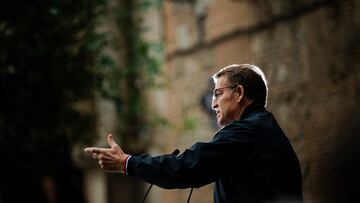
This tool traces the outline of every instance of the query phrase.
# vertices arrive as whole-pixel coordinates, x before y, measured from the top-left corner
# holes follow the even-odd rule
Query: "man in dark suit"
[[[273,115],[265,109],[267,98],[267,84],[263,73],[257,66],[246,64],[228,66],[222,69],[213,76],[215,84],[213,95],[212,107],[216,113],[217,121],[222,128],[216,133],[210,142],[200,142],[196,143],[179,155],[167,154],[159,156],[144,155],[138,156],[127,155],[114,141],[112,135],[108,135],[109,148],[98,148],[94,147],[86,148],[85,151],[91,153],[93,158],[98,161],[104,171],[119,172],[138,178],[146,182],[157,185],[163,188],[181,188],[200,187],[215,181],[214,194],[214,202],[218,203],[241,202],[302,202],[302,180],[299,162],[295,153],[289,141],[279,126]]]

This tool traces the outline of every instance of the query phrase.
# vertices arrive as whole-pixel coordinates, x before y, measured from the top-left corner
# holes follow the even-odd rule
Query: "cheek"
[[[223,111],[227,109],[227,107],[226,102],[222,102],[222,100],[219,104],[219,109],[220,109],[223,114],[225,112]]]
[[[222,118],[224,118],[231,117],[233,113],[235,110],[233,105],[229,102],[223,102],[219,103],[219,109],[221,113],[220,113]]]

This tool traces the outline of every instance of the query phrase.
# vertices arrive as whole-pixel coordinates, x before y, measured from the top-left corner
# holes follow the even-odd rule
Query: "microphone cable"
[[[142,203],[144,203],[148,194],[150,191],[153,185],[154,184],[151,184],[146,193],[142,201]]]
[[[148,195],[148,194],[150,191],[153,185],[154,184],[151,184],[148,189],[145,195],[144,196],[144,197],[142,201],[142,203],[144,203],[146,199],[146,198]],[[172,152],[173,155],[177,155],[181,152],[177,149],[176,149]]]
[[[153,185],[154,184],[151,184],[146,193],[142,201],[142,203],[144,203],[148,194],[150,191]],[[190,201],[192,194],[194,188],[191,188],[187,201],[187,203],[190,203]]]
[[[153,185],[154,184],[151,184],[148,189],[145,195],[144,196],[143,201],[142,199],[142,203],[144,203],[146,199],[146,198],[148,195]],[[192,194],[194,188],[191,188],[187,201],[187,203],[190,203],[190,201]],[[173,155],[177,155],[181,152],[177,149],[176,149],[172,152]]]
[[[188,198],[187,203],[190,203],[190,199],[194,188],[191,188]]]

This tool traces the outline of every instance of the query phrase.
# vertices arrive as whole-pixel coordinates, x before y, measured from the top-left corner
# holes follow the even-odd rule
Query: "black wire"
[[[151,184],[146,193],[142,201],[142,203],[144,203],[147,196],[151,189],[153,185],[154,184]]]
[[[190,199],[193,191],[193,189],[192,187],[188,197],[187,203],[190,203]]]
[[[150,191],[153,185],[154,184],[151,184],[146,193],[142,201],[142,203],[144,203],[146,199],[146,198]],[[178,155],[180,151],[177,149],[175,149],[172,153],[172,154],[177,155]],[[190,198],[192,191],[192,189],[189,197]]]

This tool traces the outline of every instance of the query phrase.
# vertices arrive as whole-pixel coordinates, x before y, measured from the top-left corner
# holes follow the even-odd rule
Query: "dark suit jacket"
[[[146,182],[154,184],[166,189],[181,188],[200,187],[210,183],[215,182],[214,193],[214,202],[218,203],[239,202],[277,202],[302,201],[302,177],[299,162],[290,143],[279,126],[272,114],[263,107],[252,103],[244,112],[241,119],[233,122],[219,130],[210,142],[198,142],[178,156],[170,154],[154,157],[149,155],[135,156],[131,156],[128,161],[127,168],[128,175],[134,176],[139,178]]]

